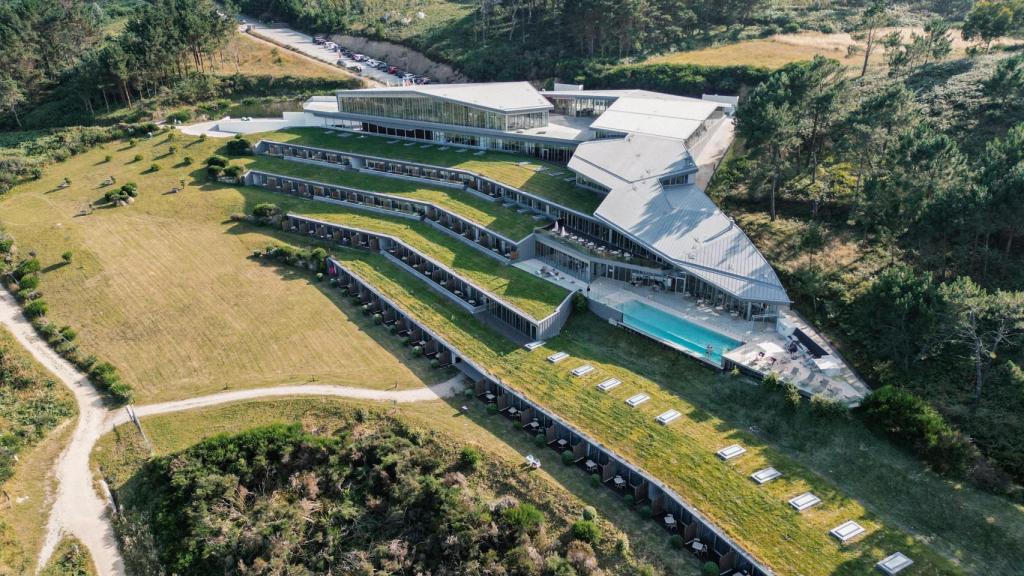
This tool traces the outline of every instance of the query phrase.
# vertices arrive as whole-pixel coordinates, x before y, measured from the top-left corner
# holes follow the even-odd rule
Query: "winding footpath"
[[[126,410],[110,410],[86,376],[52,350],[38,335],[23,314],[14,297],[5,290],[0,289],[0,321],[32,356],[55,375],[73,392],[79,409],[79,418],[71,440],[58,457],[54,470],[58,484],[56,496],[48,518],[45,539],[39,554],[38,570],[46,564],[64,534],[71,534],[80,540],[90,552],[99,576],[124,576],[125,570],[105,503],[95,490],[89,459],[93,447],[100,437],[115,426],[130,421]],[[330,396],[365,400],[403,403],[429,401],[452,395],[463,387],[459,376],[430,387],[398,391],[378,390],[321,384],[288,386],[232,391],[195,398],[133,407],[135,414],[140,417],[191,410],[245,400],[275,397]]]

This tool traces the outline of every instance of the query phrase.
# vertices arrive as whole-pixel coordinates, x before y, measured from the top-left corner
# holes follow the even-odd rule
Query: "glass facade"
[[[596,97],[590,96],[584,97],[556,96],[546,95],[545,97],[554,105],[554,113],[568,116],[583,117],[590,117],[597,116],[605,112],[607,109],[616,99],[615,97]]]
[[[610,190],[606,187],[595,181],[579,174],[576,174],[576,185],[604,194],[607,194]]]
[[[385,96],[346,96],[338,95],[339,112],[347,113],[480,128],[503,131],[526,129],[546,126],[548,122],[547,110],[521,113],[501,113],[481,109],[451,101],[419,95]]]

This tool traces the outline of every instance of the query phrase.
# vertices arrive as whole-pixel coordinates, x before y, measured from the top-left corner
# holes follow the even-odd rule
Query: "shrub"
[[[258,218],[269,218],[281,213],[280,209],[276,204],[270,203],[259,203],[254,208],[252,214]]]
[[[212,155],[205,160],[205,166],[217,166],[222,168],[227,167],[229,162],[227,158],[223,156],[219,155]]]
[[[397,334],[398,328],[397,324],[391,324],[388,328],[389,333],[393,334]]]
[[[573,455],[570,451],[565,451],[561,453],[561,459],[563,464],[570,467],[573,463]]]
[[[61,257],[63,262],[65,263],[69,263],[72,261],[73,257],[73,252],[69,251],[66,251],[62,253]]]
[[[136,154],[133,158],[133,162],[141,162],[143,159],[143,155],[141,154]]]
[[[19,279],[37,272],[41,269],[41,264],[37,258],[32,257],[21,262],[15,270],[15,276]]]
[[[158,164],[154,163],[152,164],[151,164],[147,171],[147,172],[152,173],[157,172],[160,170],[160,166]]]
[[[178,151],[177,146],[173,145],[170,145],[168,149],[168,154],[172,155],[176,153]]]
[[[436,369],[440,366],[440,362],[437,358],[433,358],[430,362],[430,366],[432,369]]]
[[[104,156],[104,162],[107,163],[108,163],[112,161],[112,155],[111,155],[108,154]]]
[[[133,397],[133,391],[130,385],[119,380],[107,388],[107,391],[114,400],[119,404],[123,404],[131,402]]]
[[[224,169],[223,174],[229,177],[237,178],[241,177],[244,171],[244,167],[237,165],[230,165]]]
[[[637,512],[641,517],[648,518],[652,517],[653,513],[651,507],[647,505],[643,505],[636,509]]]
[[[673,534],[675,535],[670,536],[669,541],[670,546],[676,549],[682,549],[684,546],[684,541],[682,536],[677,534]]]
[[[483,455],[477,448],[468,446],[461,450],[459,458],[459,465],[468,470],[474,471],[478,469],[483,459]]]
[[[536,446],[541,447],[546,444],[546,437],[544,433],[539,433],[534,436],[534,442]]]
[[[171,113],[166,116],[166,121],[173,124],[187,122],[192,116],[191,112],[187,109],[181,109]]]
[[[468,399],[472,399],[474,395],[474,390],[470,388],[466,388],[463,390],[463,394],[464,398]]]
[[[596,509],[592,506],[585,506],[582,510],[582,516],[584,520],[594,520],[597,515]]]
[[[486,408],[486,410],[487,414],[492,416],[497,414],[498,412],[498,407],[494,404],[488,404]]]
[[[601,530],[595,522],[590,520],[577,520],[571,527],[570,531],[572,538],[578,540],[592,544],[597,544],[601,538]]]
[[[583,312],[587,311],[588,307],[587,299],[585,295],[581,292],[578,291],[573,294],[572,301],[573,307],[576,312]]]
[[[597,487],[601,485],[601,480],[600,475],[596,474],[591,474],[590,477],[590,483],[592,487]]]
[[[127,182],[120,187],[120,190],[126,195],[132,197],[136,197],[138,193],[138,187],[136,183],[132,182]]]
[[[626,494],[623,498],[623,500],[624,504],[628,507],[632,507],[635,503],[635,497],[631,494]]]
[[[47,313],[48,309],[47,303],[39,298],[28,303],[24,308],[24,315],[30,319],[42,317]]]
[[[708,561],[702,566],[701,571],[701,576],[719,576],[720,572],[719,566],[716,562]]]
[[[414,346],[412,349],[412,353],[414,357],[418,357],[422,355],[423,351],[422,347],[418,346]]]
[[[965,474],[979,457],[978,452],[969,439],[951,428],[935,409],[909,391],[888,385],[878,389],[866,398],[862,406],[864,417],[868,424],[885,432],[898,443],[923,454],[926,460],[938,471],[958,476]]]
[[[220,177],[223,174],[224,168],[219,166],[207,166],[207,173],[208,177],[215,179]]]
[[[813,414],[819,417],[831,419],[845,416],[848,412],[846,408],[841,402],[827,397],[821,394],[814,394],[810,400],[810,407]]]
[[[39,285],[40,281],[38,274],[30,274],[24,276],[19,280],[18,285],[21,290],[27,290],[31,291],[36,289]]]
[[[65,340],[70,341],[74,340],[77,336],[77,332],[69,326],[64,326],[59,329],[59,333]]]
[[[523,503],[518,505],[507,508],[503,510],[501,516],[504,523],[511,531],[521,534],[531,534],[536,533],[544,521],[544,517],[543,513],[530,503]]]
[[[383,318],[382,314],[378,313],[377,313],[373,315],[373,321],[375,325],[379,325],[383,323]],[[322,277],[322,273],[317,275]]]
[[[230,155],[237,156],[251,154],[251,147],[248,141],[242,139],[240,134],[233,139],[227,142],[225,146],[225,152]]]

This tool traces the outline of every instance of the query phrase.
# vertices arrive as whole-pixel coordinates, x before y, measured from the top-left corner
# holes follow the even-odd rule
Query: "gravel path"
[[[55,469],[58,485],[57,494],[47,522],[46,536],[38,558],[38,568],[44,567],[65,532],[74,535],[87,547],[94,561],[99,576],[121,576],[125,574],[123,563],[107,513],[107,504],[95,491],[89,461],[90,452],[97,440],[114,426],[128,422],[127,410],[109,410],[98,393],[83,374],[53,351],[38,335],[25,317],[13,296],[0,288],[0,321],[35,358],[55,375],[74,393],[79,409],[79,417],[72,439],[59,456]],[[319,384],[265,388],[225,392],[197,398],[133,407],[137,417],[176,412],[259,398],[307,396],[329,396],[399,403],[429,401],[452,395],[462,388],[462,376],[457,376],[447,381],[430,387],[410,390],[376,390]]]

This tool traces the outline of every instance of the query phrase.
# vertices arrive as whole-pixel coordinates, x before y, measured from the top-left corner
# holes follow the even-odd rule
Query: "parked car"
[[[313,40],[315,44],[322,44],[326,42],[325,37],[321,36],[315,36]]]
[[[332,42],[325,42],[323,45],[325,48],[332,51],[336,49],[336,44]]]
[[[410,73],[405,73],[402,77],[403,80],[407,80],[412,81],[415,77],[415,75]]]
[[[366,60],[366,56],[363,55],[358,53],[353,53],[352,58],[354,60],[358,62],[360,62]]]
[[[363,69],[363,67],[357,64],[351,64],[347,66],[346,65],[347,70],[357,73],[362,73]]]
[[[392,72],[389,72],[393,75],[397,77],[402,77],[403,73],[405,72],[397,68]]]
[[[390,66],[387,68],[387,72],[391,74],[395,74],[398,70],[398,68],[394,66]]]

